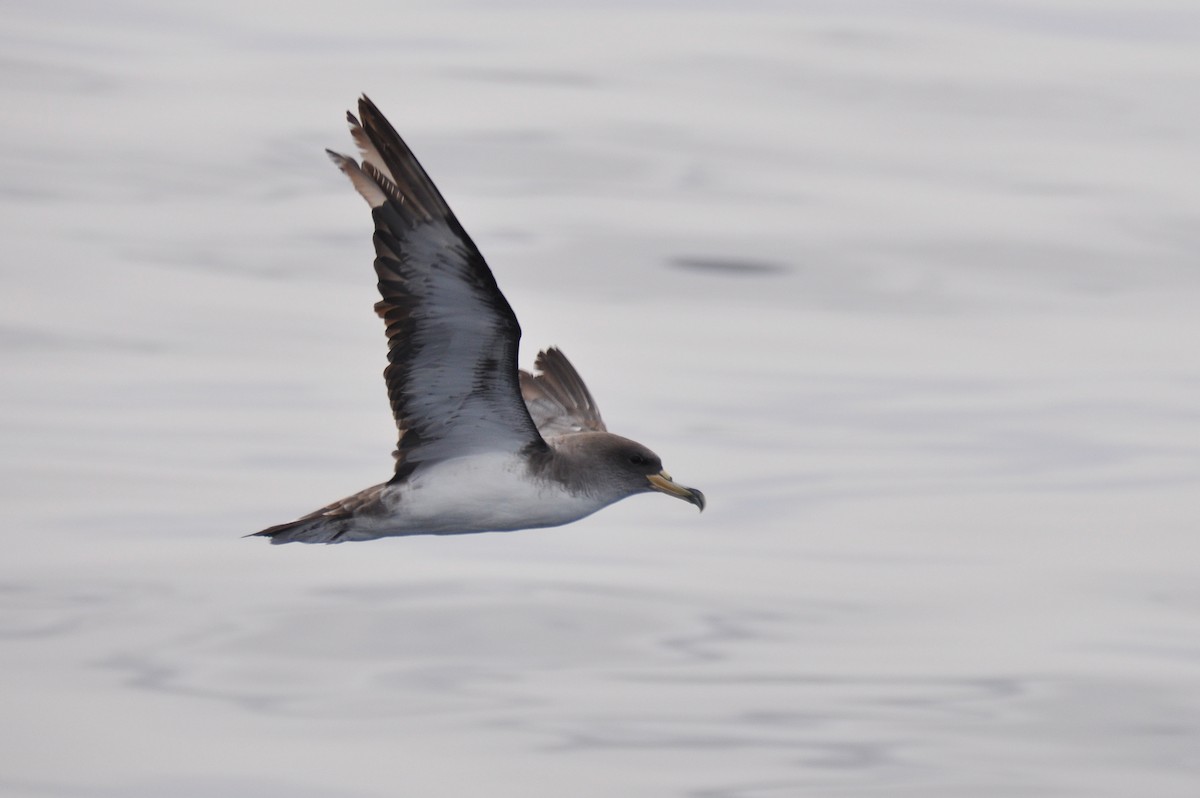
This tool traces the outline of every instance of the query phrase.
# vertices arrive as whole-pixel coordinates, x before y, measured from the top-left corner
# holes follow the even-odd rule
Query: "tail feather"
[[[261,536],[268,538],[272,544],[280,544],[296,542],[307,543],[324,543],[329,544],[342,542],[345,535],[352,523],[351,519],[345,517],[339,518],[327,516],[308,516],[297,520],[273,526],[245,537]]]
[[[357,526],[357,517],[361,515],[369,516],[387,512],[380,498],[387,484],[380,484],[338,501],[296,520],[273,526],[245,537],[260,536],[268,538],[273,545],[294,542],[332,544],[354,539],[352,533]]]

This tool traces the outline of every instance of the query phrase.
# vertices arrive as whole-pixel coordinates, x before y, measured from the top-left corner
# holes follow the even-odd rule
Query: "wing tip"
[[[350,180],[354,187],[373,209],[384,205],[387,201],[387,195],[383,188],[365,171],[360,167],[359,163],[352,158],[327,148],[325,152],[330,159]]]
[[[535,373],[522,372],[521,382],[523,390],[531,398],[543,398],[557,405],[561,413],[572,418],[577,430],[607,431],[596,403],[582,378],[561,349],[556,346],[551,346],[539,351],[535,360]]]

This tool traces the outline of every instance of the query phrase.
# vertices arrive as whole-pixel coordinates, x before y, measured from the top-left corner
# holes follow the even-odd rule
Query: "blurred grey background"
[[[117,2],[4,3],[0,65],[0,488],[6,513],[0,571],[0,794],[17,798],[509,796],[764,798],[787,796],[1194,796],[1200,788],[1200,547],[1196,537],[1200,442],[1200,188],[1200,9],[1192,2],[873,2],[685,3]],[[710,511],[639,497],[563,529],[320,547],[273,547],[240,537],[387,477],[394,434],[380,376],[386,347],[374,303],[369,213],[321,151],[352,148],[342,115],[365,90],[408,140],[488,259],[525,329],[524,364],[546,345],[561,345],[587,378],[611,428],[652,445],[678,479],[706,490]]]

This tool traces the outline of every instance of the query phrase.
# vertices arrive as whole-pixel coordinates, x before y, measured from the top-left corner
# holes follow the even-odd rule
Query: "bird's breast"
[[[393,534],[404,534],[404,530],[420,531],[426,534],[512,530],[565,524],[595,512],[606,504],[593,497],[572,493],[559,483],[539,478],[530,472],[527,461],[522,456],[505,454],[483,454],[462,457],[420,467],[404,482],[392,487],[384,501],[389,507],[389,523],[400,526]]]

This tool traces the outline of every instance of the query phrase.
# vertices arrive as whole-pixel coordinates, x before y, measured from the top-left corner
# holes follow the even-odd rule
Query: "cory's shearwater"
[[[373,209],[376,272],[381,299],[374,308],[386,325],[389,353],[384,376],[398,432],[393,478],[295,520],[254,533],[275,542],[335,543],[414,534],[455,534],[554,526],[575,521],[628,496],[655,490],[705,508],[704,494],[674,482],[655,453],[641,444],[608,432],[589,390],[566,357],[554,347],[538,353],[535,373],[517,370],[520,325],[483,258],[413,154],[375,105],[364,96],[359,103],[359,118],[347,113],[352,135],[362,155],[361,162],[329,150],[328,155]]]

